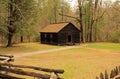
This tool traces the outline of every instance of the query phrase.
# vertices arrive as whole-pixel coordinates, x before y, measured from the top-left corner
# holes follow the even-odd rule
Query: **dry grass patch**
[[[14,46],[12,47],[7,48],[3,46],[0,46],[0,54],[13,54],[24,53],[36,51],[45,50],[56,48],[60,48],[61,46],[48,45],[37,43],[21,43],[19,44],[14,44]]]
[[[106,69],[108,72],[116,66],[120,65],[120,44],[106,43],[93,43],[91,44],[87,44],[87,47],[86,45],[78,48],[73,48],[61,51],[54,52],[41,54],[30,56],[23,57],[21,58],[15,59],[15,61],[13,64],[27,65],[34,66],[49,68],[62,69],[66,70],[65,71],[65,73],[63,75],[64,78],[67,79],[95,79],[96,76],[99,76],[100,72],[105,72]],[[41,50],[45,50],[54,49],[62,47],[63,46],[57,46],[45,45],[37,43],[24,43],[20,44],[16,44],[15,47],[11,48],[0,48],[0,53],[12,53],[10,54],[19,53],[24,53]],[[26,77],[25,75],[25,78],[29,79],[33,79],[34,78]]]
[[[62,76],[66,79],[95,79],[96,76],[100,76],[99,75],[100,72],[104,72],[106,69],[109,73],[110,71],[110,70],[114,68],[115,66],[120,65],[120,51],[108,50],[106,48],[107,52],[103,51],[103,50],[101,51],[96,49],[96,50],[89,49],[88,47],[81,47],[83,48],[79,47],[81,48],[74,48],[67,50],[61,51],[50,53],[41,54],[37,55],[30,56],[18,59],[17,58],[15,62],[13,63],[18,64],[22,64],[24,60],[24,64],[28,65],[44,67],[51,68],[57,68],[64,69],[65,71],[64,75]]]

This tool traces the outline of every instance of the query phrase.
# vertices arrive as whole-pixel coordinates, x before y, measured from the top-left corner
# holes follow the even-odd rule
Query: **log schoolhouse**
[[[80,42],[80,30],[74,25],[70,22],[68,23],[61,23],[51,24],[47,26],[40,31],[40,39],[41,43],[48,44],[62,45],[73,44],[74,45],[75,44],[79,44]]]

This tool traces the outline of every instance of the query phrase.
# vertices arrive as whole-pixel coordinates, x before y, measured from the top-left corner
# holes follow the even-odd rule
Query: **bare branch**
[[[76,18],[78,17],[75,17],[68,15],[59,13],[59,15],[64,16],[75,19],[76,20],[80,22],[80,19]]]
[[[102,18],[106,11],[107,10],[105,10],[100,17],[97,18],[96,21]]]
[[[115,8],[117,7],[112,7],[117,11],[120,12],[120,9]]]

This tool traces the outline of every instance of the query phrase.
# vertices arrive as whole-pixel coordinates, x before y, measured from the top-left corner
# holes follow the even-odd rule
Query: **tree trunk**
[[[85,37],[84,41],[87,42],[87,20],[85,16],[85,21],[84,30],[85,28],[84,33],[84,37]],[[87,15],[86,6],[85,8],[85,15]]]
[[[87,10],[88,10],[88,18],[87,23],[88,21],[87,28],[87,42],[90,42],[90,32],[91,20],[91,16],[92,12],[91,9],[92,5],[92,1],[90,0],[89,1],[89,6]]]
[[[63,12],[64,10],[62,5],[61,12],[63,14],[65,13]],[[64,18],[62,14],[62,23],[64,20]]]
[[[8,5],[8,25],[7,26],[9,34],[8,32],[8,38],[7,47],[11,47],[12,45],[12,39],[14,34],[16,30],[15,23],[16,22],[18,18],[15,6],[11,3],[14,3],[14,0],[9,0]]]
[[[81,42],[85,43],[84,42],[84,38],[83,35],[84,37],[83,32],[83,27],[82,23],[80,23],[81,35]]]
[[[93,24],[91,24],[90,27],[90,38],[89,42],[90,42],[94,41],[92,40],[93,34]]]
[[[21,36],[20,38],[21,44],[24,40],[23,39],[23,36]]]
[[[90,42],[94,41],[93,40],[93,25],[96,20],[97,8],[99,0],[95,0],[95,2],[94,11],[92,11],[91,7],[92,9],[92,0],[90,0],[90,7],[92,15],[91,13],[92,18],[91,16],[90,27]]]
[[[12,46],[12,42],[13,32],[13,22],[14,24],[13,17],[13,10],[14,12],[13,8],[13,4],[12,6],[13,0],[10,0],[10,2],[8,2],[8,9],[9,7],[8,12],[9,12],[8,21],[8,26],[7,26],[9,33],[8,32],[8,36],[7,40],[8,38],[7,46],[5,47],[11,47]]]
[[[57,18],[56,9],[56,5],[54,8],[54,11],[55,23],[57,23]]]
[[[81,42],[84,42],[84,34],[83,36],[84,32],[83,34],[83,29],[82,16],[82,4],[81,0],[78,0],[79,8],[79,12],[80,22],[79,20],[80,25],[81,35]]]
[[[27,37],[28,42],[31,42],[31,39],[29,34]]]
[[[13,35],[9,33],[8,36],[8,40],[6,48],[7,47],[11,47],[12,45],[12,39]]]
[[[54,0],[54,20],[56,24],[57,22],[57,7],[56,0]]]
[[[89,42],[89,36],[90,34],[89,34],[90,32],[89,31],[90,29],[89,29],[89,26],[88,27],[87,29],[88,29],[88,32],[86,37],[87,37],[86,39],[87,39],[87,42]],[[89,24],[88,24],[89,25]]]
[[[96,21],[96,27],[94,29],[94,41],[97,42],[97,35],[98,35],[97,31],[98,25],[98,21]]]

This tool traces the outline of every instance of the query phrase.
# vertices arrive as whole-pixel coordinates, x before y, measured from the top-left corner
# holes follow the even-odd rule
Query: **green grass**
[[[117,44],[113,43],[91,43],[93,44],[88,44],[87,47],[92,48],[107,49],[110,50],[120,50],[120,43]]]

